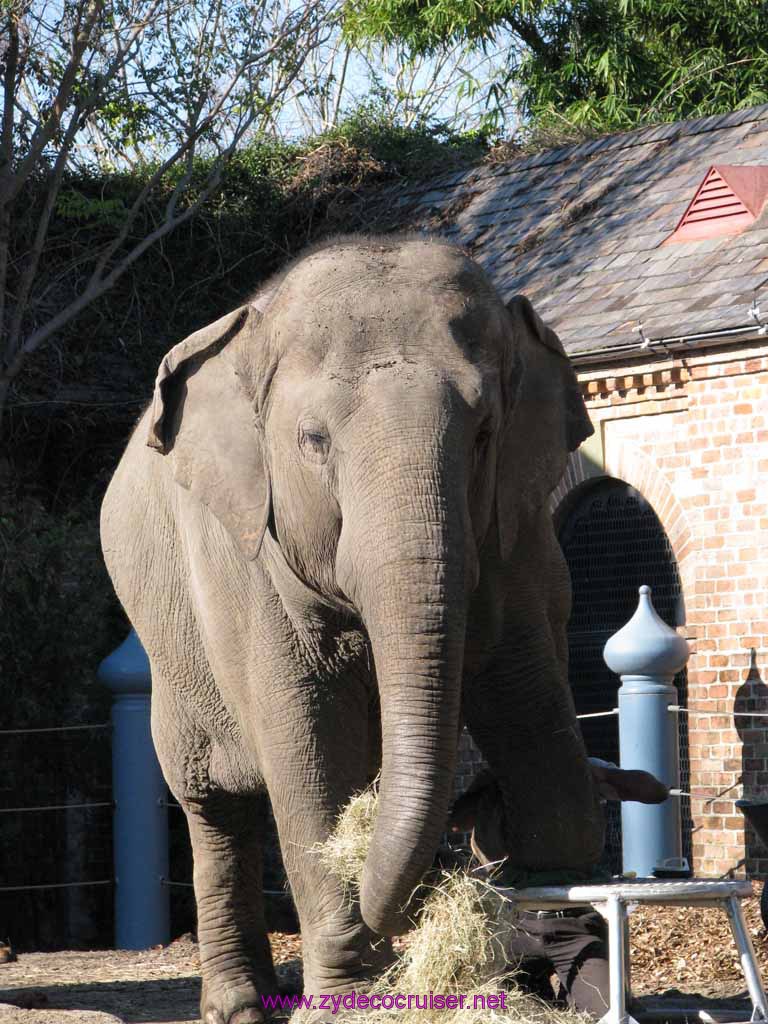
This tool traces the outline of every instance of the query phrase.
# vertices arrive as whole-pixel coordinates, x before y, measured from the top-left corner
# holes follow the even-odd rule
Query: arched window
[[[631,618],[637,607],[639,586],[646,584],[652,588],[652,599],[659,616],[671,627],[682,625],[685,619],[682,589],[675,557],[663,527],[654,510],[639,492],[621,480],[607,479],[586,486],[574,494],[557,517],[559,538],[572,577],[573,605],[568,629],[569,647],[569,675],[578,714],[615,709],[620,681],[607,667],[601,655],[606,641]],[[581,723],[589,754],[619,763],[617,718],[583,719]],[[609,804],[607,845],[614,870],[621,869],[620,818],[618,807]],[[688,791],[689,769],[687,716],[680,714],[681,789]],[[691,816],[688,798],[683,799],[683,853],[690,859]],[[675,678],[681,705],[687,704],[687,681],[685,671]]]

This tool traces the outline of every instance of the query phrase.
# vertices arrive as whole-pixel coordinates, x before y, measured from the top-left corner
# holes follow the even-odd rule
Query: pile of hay
[[[444,872],[432,883],[419,914],[418,922],[392,967],[369,986],[368,995],[451,995],[467,997],[463,1008],[347,1010],[341,1019],[347,1024],[474,1024],[569,1024],[586,1019],[570,1011],[553,1008],[516,987],[504,954],[502,936],[515,922],[514,907],[490,885],[460,870]],[[356,897],[375,818],[376,792],[370,788],[353,799],[340,817],[334,832],[319,852],[325,864],[343,880],[351,899]],[[480,999],[475,1007],[475,997],[497,996],[504,991],[505,1009],[484,1008]]]

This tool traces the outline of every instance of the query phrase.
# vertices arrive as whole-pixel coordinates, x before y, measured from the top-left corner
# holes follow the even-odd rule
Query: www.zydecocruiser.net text
[[[423,994],[368,994],[353,992],[308,996],[274,994],[261,996],[264,1008],[270,1010],[281,1009],[286,1010],[290,1009],[329,1010],[333,1015],[342,1010],[374,1010],[381,1009],[416,1010],[495,1009],[506,1010],[507,993],[503,991],[494,994],[446,995],[431,992]]]

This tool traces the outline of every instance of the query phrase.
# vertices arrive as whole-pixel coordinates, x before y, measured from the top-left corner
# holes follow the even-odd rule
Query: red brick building
[[[571,623],[571,679],[580,712],[615,708],[617,681],[602,663],[602,644],[635,611],[638,584],[650,583],[658,612],[688,638],[694,651],[680,685],[683,783],[691,795],[684,808],[685,844],[699,876],[735,871],[768,876],[768,854],[733,804],[738,797],[768,797],[768,202],[768,107],[638,131],[466,171],[398,194],[401,221],[439,231],[466,246],[490,273],[503,295],[527,293],[544,319],[557,330],[576,367],[597,433],[573,458],[553,498],[553,513],[574,582],[574,613]],[[587,742],[594,753],[617,755],[615,718],[585,721]]]

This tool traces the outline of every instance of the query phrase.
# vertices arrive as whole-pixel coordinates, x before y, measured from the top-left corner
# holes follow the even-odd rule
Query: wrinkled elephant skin
[[[571,604],[568,577],[546,504],[572,450],[592,431],[572,369],[557,338],[521,296],[504,305],[479,267],[454,246],[424,239],[349,237],[307,253],[251,302],[178,344],[162,362],[152,404],[137,427],[106,495],[102,518],[103,548],[115,588],[152,662],[154,739],[168,784],[187,814],[193,847],[204,990],[203,1019],[228,1024],[260,1017],[260,994],[276,990],[261,896],[261,850],[268,792],[302,929],[307,993],[333,993],[360,986],[390,955],[384,937],[409,927],[408,901],[445,828],[461,721],[467,725],[502,786],[506,845],[513,863],[549,868],[586,866],[597,858],[601,842],[600,817],[566,679],[565,625]],[[379,807],[357,908],[315,853],[349,798],[382,766]]]

